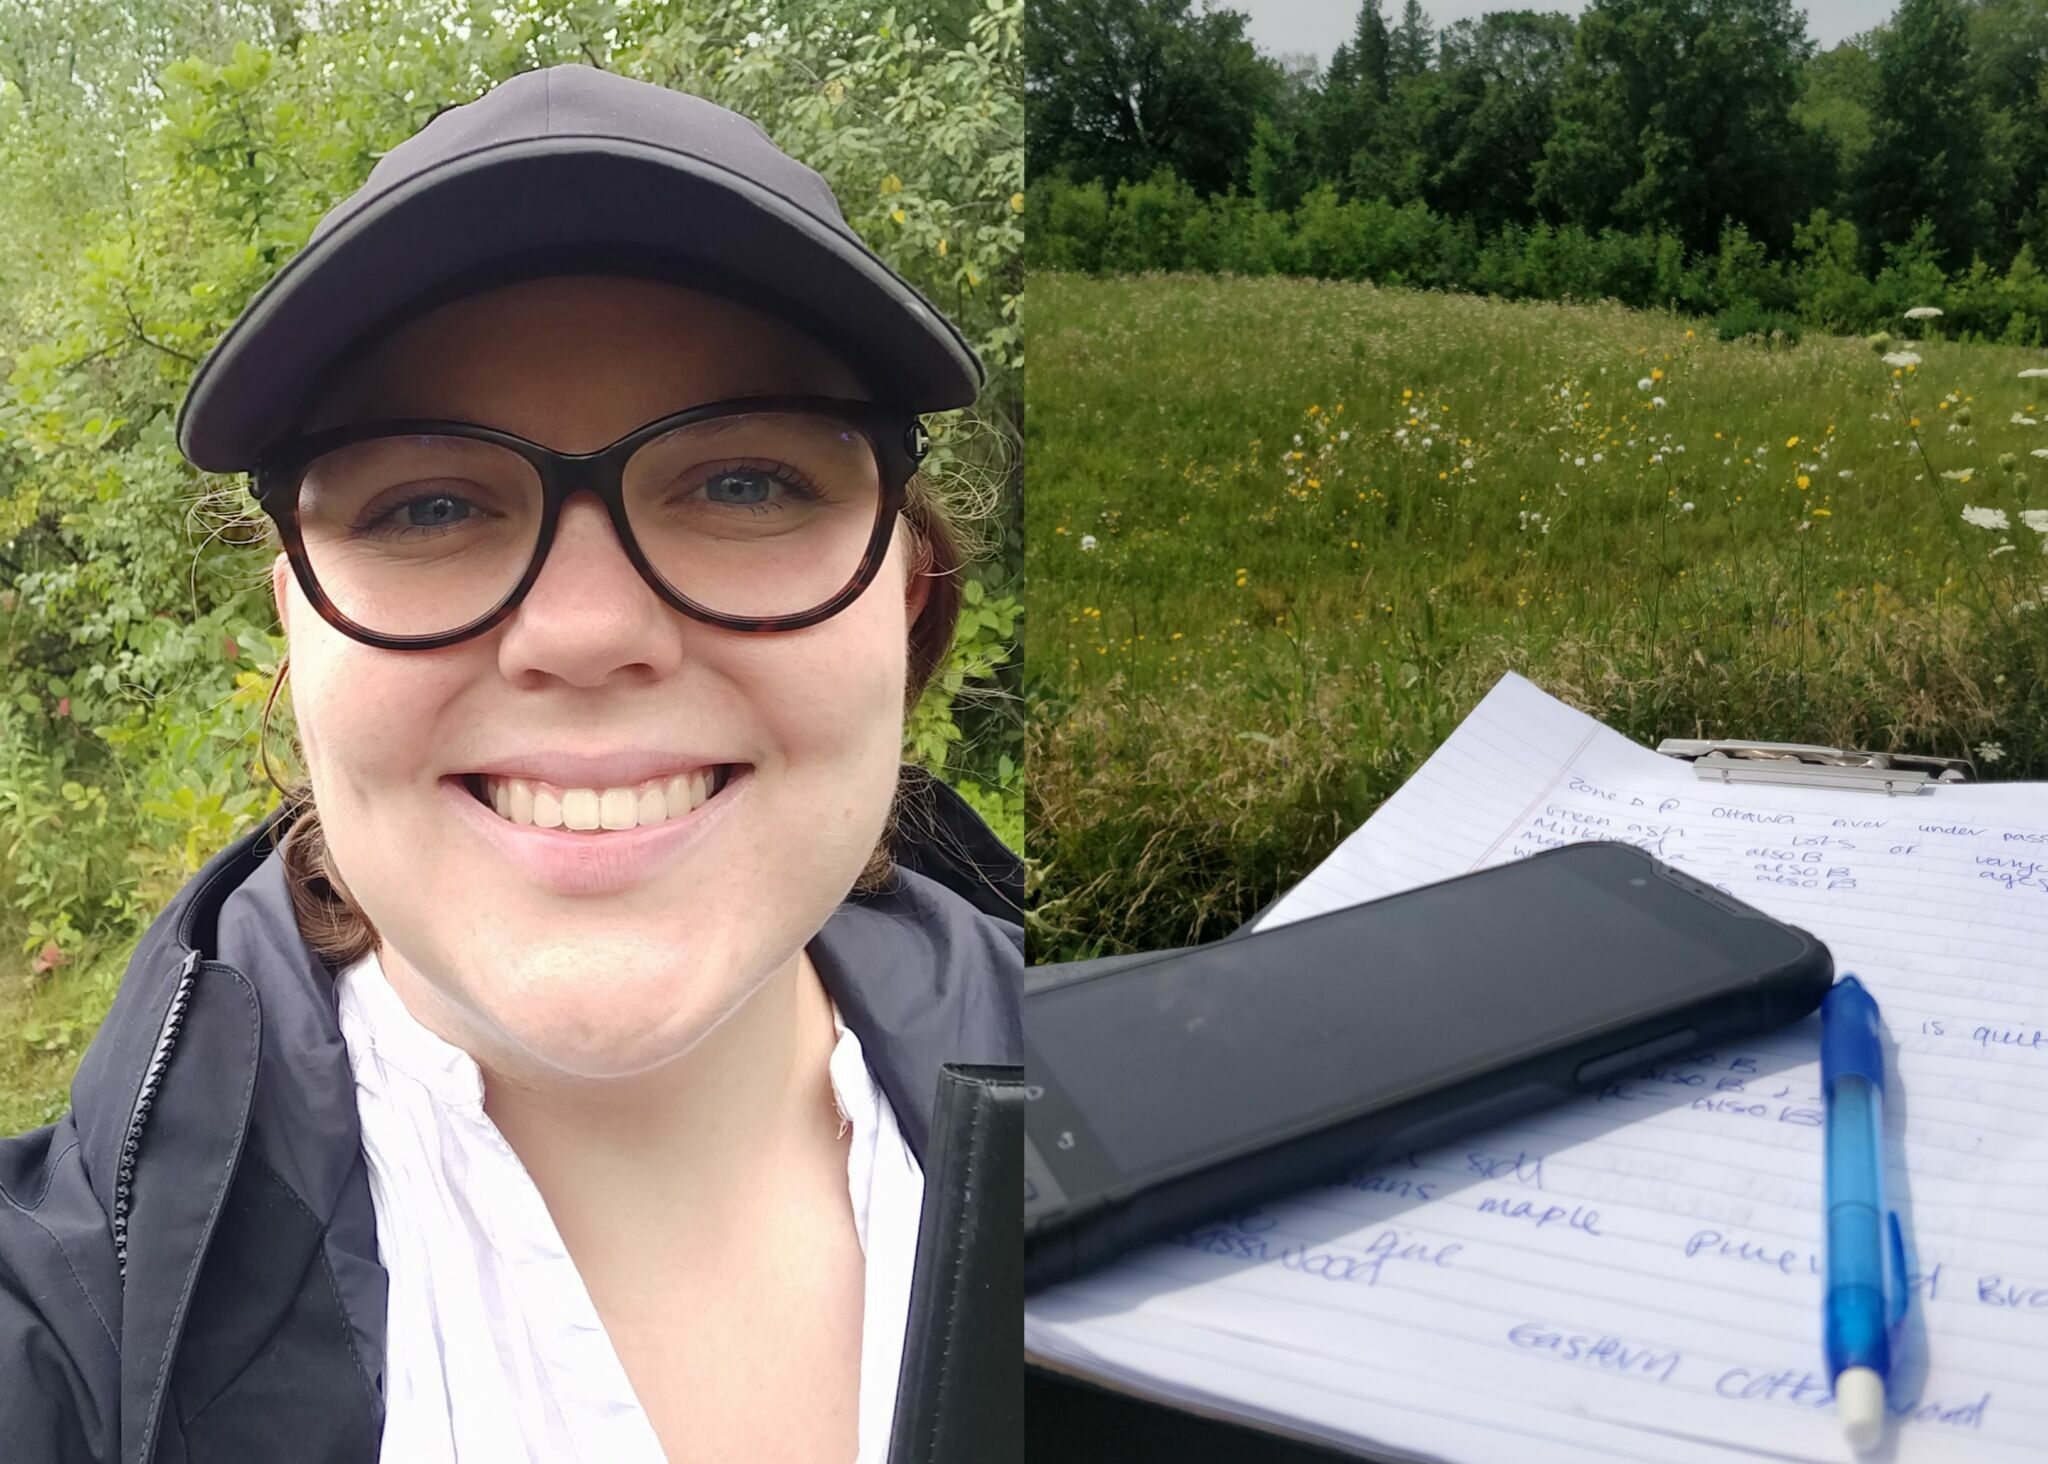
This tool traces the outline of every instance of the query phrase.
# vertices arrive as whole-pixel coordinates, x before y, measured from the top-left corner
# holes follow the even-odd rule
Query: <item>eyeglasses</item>
[[[827,620],[858,598],[881,567],[911,477],[930,442],[917,415],[901,407],[820,397],[759,397],[710,404],[661,418],[590,454],[563,455],[507,432],[454,420],[408,419],[363,423],[305,435],[267,449],[255,467],[250,492],[276,523],[294,573],[310,601],[327,622],[359,642],[387,649],[436,649],[484,633],[508,618],[539,576],[568,497],[587,490],[602,500],[630,562],[666,604],[700,621],[746,632],[793,630]]]

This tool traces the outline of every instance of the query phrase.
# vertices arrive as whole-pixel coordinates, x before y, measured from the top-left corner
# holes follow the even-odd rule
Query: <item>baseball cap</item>
[[[343,361],[437,301],[534,275],[589,271],[647,274],[734,298],[790,322],[842,357],[876,395],[920,413],[969,405],[985,380],[982,365],[956,327],[854,235],[823,177],[781,151],[756,123],[701,98],[577,63],[514,75],[477,100],[444,111],[382,157],[361,188],[324,216],[305,245],[253,298],[199,366],[177,416],[178,447],[195,466],[213,472],[249,471],[263,448],[302,421]]]

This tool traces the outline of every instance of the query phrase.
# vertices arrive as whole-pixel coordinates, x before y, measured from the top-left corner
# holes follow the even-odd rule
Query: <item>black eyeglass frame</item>
[[[761,396],[708,403],[660,418],[591,453],[562,454],[514,434],[477,424],[441,419],[389,419],[346,425],[288,439],[263,449],[250,475],[250,494],[274,521],[297,580],[313,607],[336,629],[362,643],[391,650],[435,650],[484,634],[509,618],[536,581],[555,537],[562,507],[575,492],[590,491],[600,499],[628,557],[643,580],[671,607],[698,621],[748,633],[795,630],[818,624],[845,609],[871,584],[886,555],[911,480],[931,441],[917,412],[898,404],[815,396]],[[646,443],[680,428],[724,417],[762,414],[817,415],[859,430],[871,446],[882,478],[877,518],[860,563],[845,586],[813,609],[778,617],[732,616],[701,606],[663,580],[641,551],[625,510],[623,474],[628,460]],[[424,636],[388,636],[350,620],[320,586],[308,558],[299,521],[299,495],[305,472],[318,457],[334,449],[377,438],[424,435],[463,437],[493,444],[517,453],[535,469],[543,489],[540,527],[530,563],[513,589],[494,609],[454,631]]]

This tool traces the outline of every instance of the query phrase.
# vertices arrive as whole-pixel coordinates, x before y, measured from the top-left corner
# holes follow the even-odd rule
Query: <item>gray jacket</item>
[[[381,1436],[386,1286],[331,971],[302,943],[269,831],[274,817],[211,860],[150,926],[134,953],[118,997],[73,1080],[73,1109],[54,1125],[0,1143],[0,1457],[12,1464],[181,1464],[192,1461],[370,1464]],[[1022,882],[1014,859],[941,787],[891,889],[844,902],[808,950],[900,1119],[907,1142],[922,1158],[943,1062],[1020,1063],[1021,928],[1007,915]]]

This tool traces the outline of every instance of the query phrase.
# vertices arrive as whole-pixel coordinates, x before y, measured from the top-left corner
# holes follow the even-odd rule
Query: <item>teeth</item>
[[[715,769],[706,769],[632,787],[586,788],[561,788],[527,779],[486,776],[482,780],[485,800],[506,821],[543,828],[565,827],[574,831],[627,830],[679,817],[702,804],[722,785]]]

